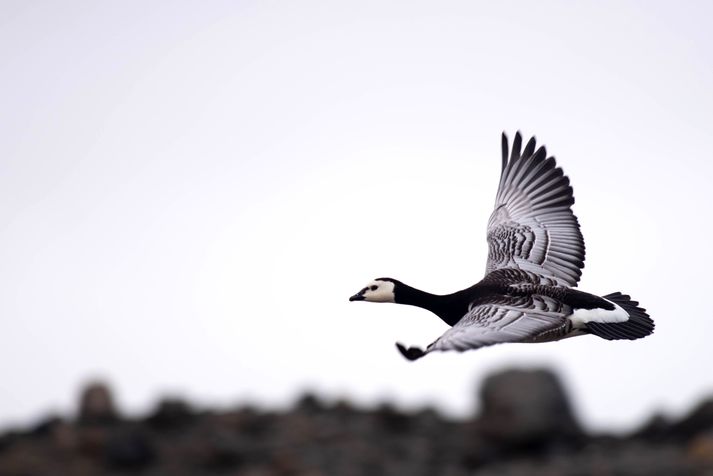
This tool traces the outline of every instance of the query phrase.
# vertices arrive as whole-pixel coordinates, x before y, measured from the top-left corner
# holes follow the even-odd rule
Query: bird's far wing
[[[555,335],[563,332],[568,323],[566,317],[572,310],[558,301],[546,296],[534,295],[530,296],[518,297],[516,301],[506,301],[499,303],[489,303],[474,306],[457,324],[447,331],[427,348],[426,352],[454,350],[463,351],[506,342],[529,342],[546,340],[549,334]]]
[[[548,158],[545,147],[536,148],[535,137],[531,138],[521,152],[522,138],[518,131],[513,141],[511,154],[508,153],[508,141],[504,132],[502,138],[502,171],[494,209],[489,220],[487,234],[489,252],[486,273],[503,268],[517,268],[554,279],[558,284],[574,287],[580,279],[585,257],[585,247],[578,221],[570,208],[574,201],[573,192],[568,179],[557,165],[553,157]]]

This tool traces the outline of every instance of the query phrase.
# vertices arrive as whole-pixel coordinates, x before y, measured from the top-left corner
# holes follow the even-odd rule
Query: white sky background
[[[678,415],[713,389],[711,288],[713,77],[712,7],[706,2],[150,2],[19,2],[0,3],[0,425],[26,423],[49,411],[72,411],[79,384],[98,375],[114,384],[122,408],[144,412],[160,395],[179,394],[208,405],[249,401],[271,406],[288,404],[304,389],[369,404],[390,400],[412,408],[432,403],[451,416],[471,413],[477,381],[492,371],[511,366],[553,366],[561,373],[584,422],[594,428],[631,429],[656,410]],[[396,352],[394,341],[425,346],[447,328],[437,317],[414,307],[350,303],[346,299],[373,278],[388,275],[428,291],[446,294],[481,280],[487,253],[485,230],[499,178],[501,130],[519,130],[544,142],[572,180],[588,254],[580,288],[600,294],[621,290],[640,300],[658,324],[654,336],[635,342],[610,342],[588,337],[548,344],[498,346],[464,354],[438,354],[410,364]]]

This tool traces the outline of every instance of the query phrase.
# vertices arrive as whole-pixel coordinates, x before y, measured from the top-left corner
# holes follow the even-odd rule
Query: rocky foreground
[[[245,476],[300,475],[320,476],[381,475],[491,475],[566,476],[587,475],[713,475],[713,399],[704,402],[679,422],[656,417],[634,434],[625,436],[590,435],[577,422],[559,380],[549,371],[526,371],[512,370],[491,376],[482,385],[480,415],[468,421],[450,421],[429,410],[407,414],[387,405],[370,410],[358,410],[346,402],[327,405],[312,396],[304,396],[291,411],[277,413],[245,407],[223,412],[197,411],[184,401],[163,400],[151,415],[138,419],[123,419],[115,408],[108,387],[95,382],[84,390],[76,419],[52,417],[28,429],[7,432],[0,437],[0,476],[108,475],[133,474],[164,476],[237,475]]]

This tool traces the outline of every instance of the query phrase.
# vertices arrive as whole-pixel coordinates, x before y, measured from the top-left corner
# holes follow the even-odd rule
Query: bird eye
[[[377,285],[373,285],[368,288],[372,291],[375,291],[376,290],[378,286]]]

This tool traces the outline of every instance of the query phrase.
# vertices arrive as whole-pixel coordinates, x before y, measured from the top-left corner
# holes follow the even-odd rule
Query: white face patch
[[[586,324],[590,322],[601,323],[619,323],[627,321],[629,318],[629,314],[621,307],[615,303],[608,301],[615,306],[615,310],[605,310],[600,308],[592,309],[577,309],[569,316],[568,316],[575,328],[584,328]]]
[[[392,281],[374,280],[367,285],[362,293],[361,293],[365,301],[374,302],[389,302],[394,303],[395,301],[394,289],[395,285]]]

